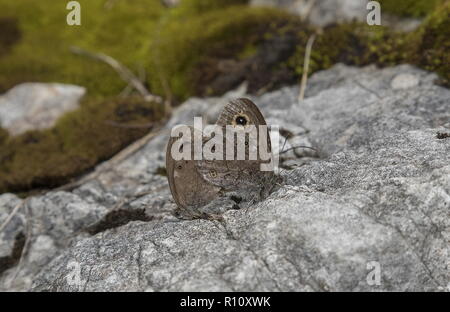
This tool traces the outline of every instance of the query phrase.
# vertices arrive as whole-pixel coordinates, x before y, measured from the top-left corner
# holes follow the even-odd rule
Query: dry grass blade
[[[285,150],[283,150],[278,154],[283,154],[293,150],[295,150],[299,148],[304,148],[313,150],[317,152],[318,151],[317,149],[310,146],[306,146],[301,145],[297,146],[294,146]]]
[[[316,0],[309,0],[305,2],[306,1],[300,0],[302,1],[297,1],[297,6],[301,7],[302,6],[305,8],[302,10],[302,14],[300,16],[302,21],[308,21],[310,15],[313,8],[314,8]]]
[[[72,53],[89,57],[103,62],[111,66],[120,76],[123,80],[131,85],[143,96],[145,100],[154,102],[159,103],[163,103],[163,99],[161,97],[151,94],[140,80],[127,68],[119,62],[113,58],[105,54],[99,53],[93,53],[85,50],[78,47],[71,47],[70,49]]]
[[[303,101],[305,93],[307,83],[309,67],[310,60],[312,47],[316,37],[316,34],[312,34],[314,35],[311,35],[307,42],[304,60],[303,74],[302,76],[299,95],[298,100],[299,102]]]

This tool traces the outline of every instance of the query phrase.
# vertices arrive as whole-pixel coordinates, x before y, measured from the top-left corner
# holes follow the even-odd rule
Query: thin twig
[[[24,258],[28,251],[32,234],[32,225],[31,223],[33,219],[31,214],[31,209],[27,204],[30,198],[30,197],[23,201],[25,207],[26,229],[27,233],[25,238],[25,242],[20,255],[19,261],[17,265],[13,275],[9,283],[10,287],[13,284],[17,277],[22,267]]]
[[[133,87],[131,84],[127,84],[127,86],[120,92],[119,97],[124,98],[130,95],[134,88]]]
[[[286,144],[288,140],[288,137],[285,137],[285,139],[280,153],[278,154],[282,154],[284,150]]]
[[[82,55],[101,61],[111,66],[119,75],[124,81],[130,84],[148,101],[154,101],[152,102],[163,103],[162,97],[151,94],[139,79],[127,68],[119,62],[113,58],[105,54],[101,53],[95,53],[87,51],[78,47],[73,46],[70,49],[71,52],[75,54]]]
[[[298,100],[299,102],[303,101],[305,93],[307,83],[309,66],[312,47],[315,39],[316,38],[316,34],[312,34],[314,35],[311,35],[307,42],[304,60],[303,73],[301,83],[299,96]]]
[[[294,150],[298,148],[305,148],[313,150],[317,152],[317,149],[314,148],[309,146],[305,146],[299,145],[301,146],[295,146],[281,151],[280,154],[283,154],[288,152],[292,150]]]
[[[373,90],[367,87],[360,82],[356,80],[353,80],[353,82],[366,91],[374,95],[379,99],[381,99],[381,97]]]
[[[304,12],[302,13],[300,17],[302,21],[306,21],[308,20],[313,8],[315,4],[316,0],[309,0],[304,4],[305,6]],[[302,4],[303,6],[303,3]]]

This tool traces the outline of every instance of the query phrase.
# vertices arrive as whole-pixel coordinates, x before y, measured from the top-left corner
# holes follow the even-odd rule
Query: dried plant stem
[[[25,204],[27,200],[24,200],[22,201],[14,207],[14,208],[3,223],[0,227],[0,232],[2,232],[6,227],[12,219],[17,213]]]
[[[145,100],[154,102],[159,103],[163,103],[163,99],[159,96],[154,95],[150,93],[141,81],[127,68],[119,62],[113,58],[105,54],[101,53],[95,53],[87,51],[78,47],[71,47],[70,49],[72,53],[89,57],[96,60],[101,61],[107,64],[113,68],[125,82],[129,83],[132,86],[143,96]]]
[[[285,150],[283,150],[278,154],[283,154],[293,150],[296,150],[298,148],[304,148],[313,150],[317,152],[317,149],[309,146],[298,145],[300,146],[294,146]]]
[[[9,282],[10,288],[12,284],[13,284],[17,277],[22,267],[24,259],[29,249],[31,237],[32,237],[32,224],[33,218],[31,209],[27,204],[28,200],[29,202],[30,197],[23,201],[23,204],[25,208],[26,228],[26,233],[25,242],[20,255],[19,261],[14,272],[10,281]]]
[[[307,1],[300,1],[300,4],[298,4],[305,7],[305,8],[300,17],[302,21],[307,21],[315,4],[316,0],[309,0]]]
[[[310,60],[312,47],[315,39],[316,38],[316,34],[312,34],[314,35],[311,35],[307,42],[304,60],[303,72],[301,82],[299,95],[298,100],[299,102],[303,101],[305,93],[307,83],[309,67]]]

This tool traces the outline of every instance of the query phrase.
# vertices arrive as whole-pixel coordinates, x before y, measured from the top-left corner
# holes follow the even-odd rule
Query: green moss
[[[235,61],[240,59],[249,49],[254,51],[255,47],[273,37],[281,35],[285,25],[292,25],[301,29],[298,18],[278,10],[265,8],[252,8],[240,6],[234,6],[223,9],[210,11],[191,17],[179,18],[178,13],[168,19],[163,27],[151,50],[153,52],[151,59],[155,60],[154,71],[160,73],[151,77],[151,89],[160,94],[164,92],[164,80],[169,87],[172,94],[179,99],[185,99],[193,95],[205,93],[205,81],[209,81],[217,75],[225,61]]]
[[[398,64],[407,63],[413,64],[419,67],[439,74],[442,85],[450,87],[450,1],[436,8],[435,12],[428,17],[420,28],[414,32],[408,34],[395,32],[390,29],[379,26],[369,26],[365,24],[355,22],[329,26],[323,32],[316,40],[311,55],[309,72],[312,73],[318,70],[326,69],[337,63],[343,63],[349,65],[363,66],[371,64],[375,64],[381,67],[394,66]],[[305,45],[299,45],[296,52],[290,59],[288,63],[290,67],[294,69],[299,77],[303,72],[303,60],[305,52]]]
[[[244,48],[237,56],[239,60],[243,60],[247,59],[256,55],[258,51],[258,47],[254,44],[247,44]]]
[[[193,16],[199,14],[204,13],[215,10],[222,9],[232,6],[239,5],[243,5],[248,4],[249,0],[182,0],[179,5],[174,8],[172,13],[175,16],[184,17],[189,16]]]
[[[435,9],[437,5],[443,2],[443,0],[379,0],[381,7],[382,12],[387,12],[398,16],[407,17],[425,17]]]
[[[363,23],[353,22],[327,26],[321,34],[317,36],[311,54],[309,73],[311,73],[328,68],[337,63],[343,63],[349,65],[363,66],[370,64],[376,64],[380,66],[388,66],[397,64],[401,62],[405,59],[404,46],[404,40],[402,34],[395,33],[386,28],[379,26],[369,26]],[[288,65],[295,70],[299,77],[303,73],[304,57],[306,44],[302,44],[297,47],[297,52],[288,60]]]
[[[18,42],[21,36],[16,19],[11,17],[4,17],[0,19],[0,57],[5,54],[9,52],[13,45]]]
[[[89,99],[83,102],[78,110],[67,114],[59,120],[53,129],[41,131],[30,131],[18,136],[9,138],[0,143],[0,192],[15,191],[25,191],[35,188],[57,186],[93,167],[97,163],[110,157],[130,143],[147,133],[150,129],[143,127],[132,127],[136,125],[144,125],[161,120],[163,113],[161,105],[145,102],[138,98],[99,100]]]
[[[1,144],[6,141],[9,136],[9,135],[8,131],[0,127],[0,144]]]
[[[158,20],[165,10],[159,0],[116,1],[110,9],[105,8],[105,0],[79,0],[81,7],[81,26],[69,26],[66,22],[66,15],[70,12],[66,10],[66,1],[56,3],[52,0],[26,1],[18,1],[0,0],[0,18],[16,19],[22,35],[21,40],[16,44],[11,52],[0,59],[0,92],[4,91],[21,82],[30,81],[51,82],[55,81],[76,84],[85,86],[91,95],[95,94],[109,96],[117,95],[126,85],[114,71],[106,65],[81,56],[74,55],[69,50],[71,46],[78,46],[90,51],[107,53],[133,70],[145,66],[144,62],[148,59],[148,51],[151,40],[151,34]]]
[[[297,28],[297,38],[290,41],[299,45],[294,56],[286,55],[289,60],[274,66],[273,70],[283,72],[279,67],[286,66],[283,81],[289,82],[293,75],[287,71],[294,69],[294,76],[302,73],[305,41],[311,32],[294,17],[274,9],[259,9],[240,6],[249,0],[183,0],[178,7],[170,9],[164,8],[159,0],[116,1],[111,8],[105,8],[105,0],[81,0],[82,26],[69,26],[64,22],[67,11],[64,3],[56,6],[52,0],[33,1],[29,3],[21,1],[0,0],[1,7],[0,18],[1,31],[0,52],[7,46],[10,51],[0,58],[0,93],[23,81],[58,81],[86,86],[90,95],[115,96],[127,85],[108,65],[80,56],[74,55],[69,51],[70,45],[79,46],[87,50],[102,52],[112,56],[134,71],[145,69],[150,90],[154,93],[166,96],[170,94],[178,100],[183,100],[192,95],[219,94],[224,89],[208,86],[208,82],[227,72],[229,64],[245,65],[246,60],[258,58],[262,46],[287,34],[292,37],[292,29]],[[350,23],[328,27],[317,40],[312,55],[311,72],[328,67],[337,61],[360,66],[372,62],[383,65],[395,64],[404,59],[404,36],[392,34],[384,28]],[[396,1],[382,0],[382,9],[403,15],[422,16],[444,0]],[[431,64],[426,60],[420,60],[420,64]],[[431,62],[438,62],[439,58],[432,57]]]
[[[23,36],[12,52],[0,60],[0,93],[19,83],[27,81],[53,82],[55,81],[86,86],[89,95],[114,96],[118,94],[126,87],[126,83],[106,64],[70,52],[70,46],[78,46],[91,52],[101,52],[113,57],[135,72],[145,70],[152,93],[167,95],[166,81],[169,81],[169,87],[178,98],[183,99],[189,94],[194,94],[192,86],[186,86],[188,67],[196,61],[187,62],[185,57],[177,58],[176,53],[183,54],[179,49],[190,48],[193,41],[200,50],[208,50],[207,39],[217,35],[215,42],[219,42],[221,38],[228,37],[228,46],[231,40],[229,33],[222,36],[221,31],[233,31],[234,27],[227,27],[227,23],[232,24],[236,10],[228,11],[227,7],[246,4],[249,0],[183,0],[179,6],[172,9],[165,8],[159,0],[114,1],[112,7],[105,7],[105,0],[80,0],[81,8],[81,26],[67,26],[65,18],[68,12],[65,7],[66,2],[56,5],[53,0],[43,0],[31,2],[0,0],[1,11],[0,18],[16,19]],[[188,57],[195,54],[184,51]],[[264,23],[270,23],[269,18],[265,18]],[[240,13],[240,19],[244,18],[245,13]],[[177,46],[182,43],[188,43],[184,46]],[[216,12],[208,17],[209,12]],[[249,14],[250,20],[255,18]],[[177,72],[173,68],[182,70]],[[187,37],[179,40],[183,36]]]
[[[447,2],[437,7],[434,13],[429,16],[417,31],[409,35],[407,39],[408,51],[408,62],[415,64],[424,69],[438,73],[441,78],[441,83],[450,88],[450,1]]]
[[[388,28],[380,26],[369,26],[363,23],[354,22],[328,26],[316,40],[312,51],[309,69],[310,73],[327,68],[338,62],[350,65],[362,66],[370,64],[375,64],[381,67],[392,66],[403,63],[410,63],[427,70],[440,74],[442,85],[450,86],[450,0],[436,7],[436,3],[429,8],[436,8],[417,31],[408,34],[395,32]],[[305,45],[299,45],[296,52],[288,61],[289,66],[295,70],[298,75],[303,74],[303,60],[305,52]],[[399,3],[403,1],[395,1]]]
[[[111,98],[116,96],[126,87],[126,83],[107,65],[82,56],[73,55],[68,48],[78,46],[93,52],[102,52],[112,56],[134,71],[146,66],[144,61],[148,59],[148,52],[154,28],[158,20],[165,12],[159,0],[116,1],[112,7],[106,8],[104,0],[80,0],[81,8],[81,26],[68,26],[66,22],[66,2],[55,3],[53,0],[21,1],[0,0],[0,93],[21,82],[29,81],[70,83],[87,87],[88,95],[80,109],[63,117],[54,128],[43,131],[32,131],[16,137],[8,137],[4,130],[0,130],[0,192],[9,191],[26,191],[36,187],[50,187],[58,185],[94,166],[99,162],[110,157],[128,144],[148,132],[145,128],[136,129],[119,127],[113,123],[145,124],[161,119],[163,115],[160,108],[133,98],[122,100]]]

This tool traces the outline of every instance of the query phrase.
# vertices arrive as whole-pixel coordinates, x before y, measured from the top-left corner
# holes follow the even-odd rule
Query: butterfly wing
[[[247,136],[244,140],[248,143],[246,149],[245,160],[226,160],[226,147],[231,144],[236,154],[236,148],[237,136],[235,141],[230,141],[224,138],[223,160],[202,160],[196,161],[196,166],[202,177],[213,185],[220,187],[227,191],[234,191],[248,188],[259,187],[274,174],[270,171],[261,171],[261,164],[268,161],[261,160],[258,153],[256,160],[249,160],[249,148],[261,148],[257,142],[258,146],[254,146]],[[227,104],[222,111],[216,124],[222,127],[223,133],[225,133],[226,126],[245,127],[251,125],[255,125],[259,137],[259,125],[267,126],[266,121],[257,106],[250,100],[241,98],[232,101]],[[271,152],[270,138],[266,127],[267,143],[267,151]]]
[[[192,157],[188,160],[176,160],[173,156],[173,147],[176,141],[184,138],[170,137],[166,151],[166,167],[169,184],[172,195],[178,207],[189,211],[191,208],[203,206],[219,196],[220,187],[214,185],[204,179],[197,169],[195,163]],[[185,139],[187,144],[190,142],[192,138]],[[192,134],[194,129],[190,127]]]
[[[251,100],[244,98],[239,98],[229,102],[223,109],[219,116],[216,124],[222,126],[232,125],[233,126],[239,125],[239,117],[246,119],[246,124],[242,126],[251,125],[267,125],[265,120],[262,114],[257,106]]]

